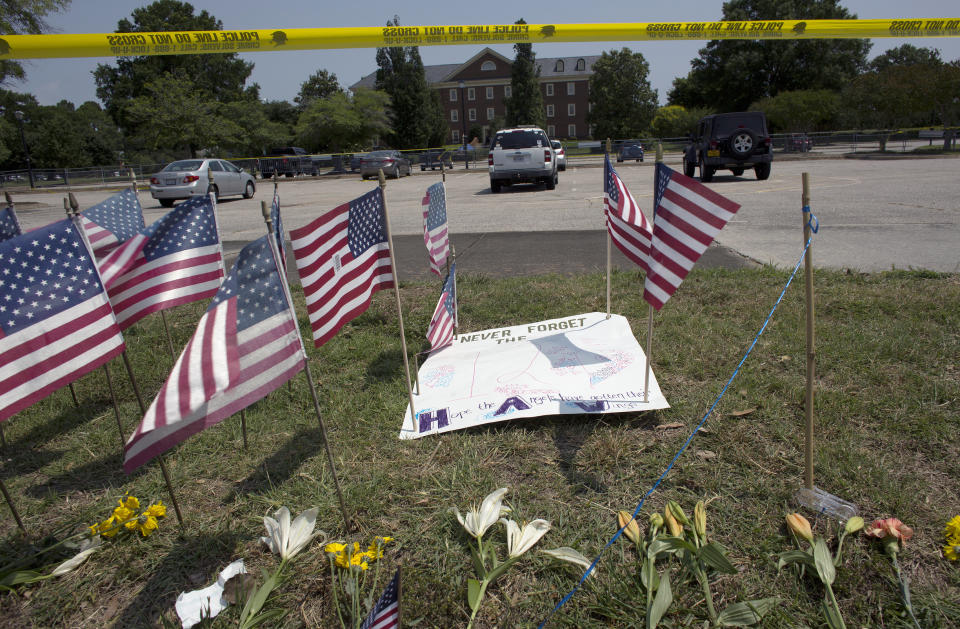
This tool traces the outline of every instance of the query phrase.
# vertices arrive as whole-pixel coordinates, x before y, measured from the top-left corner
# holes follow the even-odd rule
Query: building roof
[[[585,55],[581,56],[550,57],[536,58],[536,64],[540,72],[540,80],[581,75],[587,77],[592,76],[594,63],[601,58],[601,55]],[[503,57],[491,49],[486,48],[466,62],[457,64],[424,65],[426,79],[428,84],[443,83],[464,66],[488,51],[499,57]],[[350,91],[360,88],[375,89],[376,80],[376,70],[361,79],[349,87]],[[583,59],[585,63],[585,70],[575,70],[578,59]],[[562,60],[564,64],[564,71],[556,71],[558,60]]]

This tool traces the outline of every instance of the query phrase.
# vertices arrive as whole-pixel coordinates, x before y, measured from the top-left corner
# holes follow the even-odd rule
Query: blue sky
[[[529,23],[573,23],[676,21],[707,21],[721,18],[723,1],[650,2],[645,0],[568,1],[556,0],[549,2],[530,0],[521,4],[499,0],[471,3],[426,1],[403,3],[368,0],[355,3],[318,0],[199,0],[192,3],[196,10],[205,9],[222,21],[225,29],[271,29],[355,26],[379,26],[396,13],[404,25],[446,25],[511,23],[522,16]],[[342,85],[348,86],[376,69],[374,48],[337,50],[264,52],[240,55],[256,64],[251,79],[260,85],[262,99],[292,101],[303,81],[320,67],[335,73]],[[536,44],[533,50],[541,57],[590,55],[625,46],[642,53],[651,66],[650,80],[663,104],[674,77],[688,73],[691,61],[705,42],[654,41]],[[27,80],[6,86],[15,91],[33,93],[42,104],[51,105],[64,98],[77,104],[96,99],[92,72],[98,63],[112,63],[112,58],[26,60]],[[150,4],[147,0],[74,0],[69,10],[48,19],[55,33],[106,33],[115,30],[117,22],[136,8]],[[841,3],[861,18],[927,18],[960,16],[956,0],[916,0],[906,3],[889,0],[849,0]],[[960,38],[899,40],[885,38],[873,40],[870,57],[905,42],[940,49],[944,60],[960,59]],[[468,59],[482,48],[477,46],[436,46],[420,48],[425,64],[457,63]],[[492,47],[508,57],[514,56],[510,44]]]

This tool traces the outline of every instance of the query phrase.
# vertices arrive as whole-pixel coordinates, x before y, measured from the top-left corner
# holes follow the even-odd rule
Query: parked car
[[[360,168],[360,173],[363,180],[369,177],[376,177],[379,170],[383,170],[385,176],[399,178],[404,175],[408,175],[412,174],[411,161],[402,155],[399,151],[393,150],[379,150],[368,153],[361,161]]]
[[[355,172],[359,170],[363,159],[367,155],[363,153],[355,153],[350,156],[350,170]]]
[[[274,172],[281,176],[292,177],[303,174],[315,174],[311,158],[303,148],[297,147],[281,147],[269,149],[268,156],[260,159],[260,171],[263,178],[273,177]]]
[[[172,207],[175,201],[203,195],[213,192],[218,199],[222,196],[241,195],[245,198],[252,198],[256,190],[254,177],[230,162],[220,159],[205,158],[174,161],[150,178],[150,191],[153,198],[158,200],[163,207]],[[208,172],[213,174],[213,182],[209,183]]]
[[[717,169],[730,169],[734,176],[741,176],[746,169],[754,169],[757,180],[766,180],[770,174],[773,156],[771,139],[768,133],[767,121],[763,112],[737,112],[709,115],[699,121],[696,133],[692,134],[690,143],[684,148],[684,174],[692,177],[699,165],[701,182],[710,182]]]
[[[566,161],[565,150],[559,140],[552,140],[551,145],[554,150],[558,171],[566,171]]]
[[[499,130],[492,136],[488,158],[488,168],[492,193],[499,193],[502,186],[518,183],[542,183],[547,190],[554,190],[558,182],[558,171],[554,151],[546,133],[542,129],[532,126],[523,126]]]
[[[812,141],[809,136],[803,133],[793,133],[786,138],[784,148],[785,152],[807,152],[811,150],[812,146]]]
[[[453,168],[452,156],[449,151],[433,150],[428,150],[420,155],[419,161],[420,165],[420,170],[424,172],[427,168],[434,170],[442,166],[446,169]]]
[[[629,141],[621,145],[617,157],[617,162],[623,162],[629,159],[633,159],[637,162],[642,162],[644,159],[644,150],[641,142]]]

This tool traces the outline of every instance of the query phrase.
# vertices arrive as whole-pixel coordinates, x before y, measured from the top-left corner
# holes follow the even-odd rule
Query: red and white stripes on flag
[[[456,310],[457,306],[456,295],[455,264],[452,264],[449,274],[444,284],[441,296],[428,327],[427,338],[431,345],[431,349],[438,349],[453,342],[456,323]]]
[[[224,275],[221,243],[218,232],[215,206],[210,196],[192,198],[180,204],[163,217],[106,255],[99,263],[99,268],[121,328],[125,330],[148,314],[214,296]]]
[[[177,361],[166,382],[125,447],[124,469],[128,473],[192,435],[220,421],[266,396],[302,370],[305,364],[305,353],[276,250],[266,235],[245,247],[199,324],[195,333]]]
[[[644,288],[644,299],[658,311],[677,289],[696,262],[721,230],[739,209],[740,205],[711,190],[702,184],[671,169],[658,162],[656,176],[654,226],[649,267]]]
[[[81,223],[97,259],[101,258],[117,246],[135,236],[145,225],[138,196],[132,188],[125,188],[107,199],[81,212]]]
[[[649,224],[642,211],[619,176],[613,168],[607,155],[605,159],[605,179],[604,190],[605,212],[607,219],[607,228],[612,241],[625,256],[645,270],[649,272],[648,263],[652,234]]]
[[[445,187],[443,181],[429,186],[422,201],[423,208],[423,219],[424,239],[428,254],[431,271],[442,277],[441,269],[445,265],[449,250],[449,239],[445,198]]]
[[[307,225],[290,232],[293,251],[305,296],[315,346],[320,347],[336,334],[344,325],[365,311],[370,305],[373,293],[394,286],[394,278],[386,233],[385,212],[381,188],[376,188],[367,194],[327,212]]]
[[[93,254],[82,235],[80,223],[66,219],[0,242],[0,357],[0,422],[103,364],[124,350],[124,340],[98,276]]]

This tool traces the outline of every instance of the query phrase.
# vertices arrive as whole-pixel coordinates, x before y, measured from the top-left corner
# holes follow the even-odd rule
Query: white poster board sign
[[[420,367],[413,401],[418,415],[414,423],[408,406],[399,438],[408,439],[514,419],[563,414],[597,414],[644,411],[669,407],[651,370],[648,395],[644,402],[645,355],[624,317],[614,314],[608,319],[605,313],[588,313],[523,325],[459,334],[453,344],[432,353]]]

